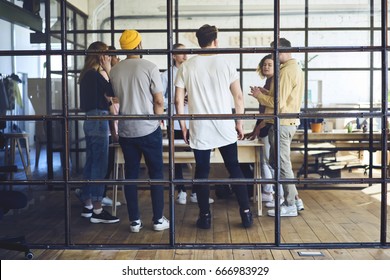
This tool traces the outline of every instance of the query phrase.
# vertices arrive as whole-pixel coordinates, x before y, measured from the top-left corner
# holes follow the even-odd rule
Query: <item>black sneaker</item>
[[[211,214],[209,213],[205,215],[200,215],[196,223],[197,227],[203,229],[210,229],[211,225]]]
[[[89,209],[85,207],[84,206],[81,213],[81,217],[87,218],[91,218],[93,213],[93,208]]]
[[[116,217],[111,215],[111,214],[104,210],[101,210],[103,211],[99,214],[95,214],[93,211],[90,221],[92,223],[116,223],[120,221],[119,218]]]
[[[248,212],[240,211],[241,221],[242,219],[242,225],[245,227],[243,228],[248,228],[252,226],[253,224],[253,219],[252,212],[249,210]]]

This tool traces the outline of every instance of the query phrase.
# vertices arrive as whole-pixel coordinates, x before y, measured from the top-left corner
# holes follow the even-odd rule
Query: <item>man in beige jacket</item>
[[[280,67],[279,82],[279,95],[278,114],[289,113],[300,113],[304,89],[304,75],[302,70],[296,60],[292,58],[291,53],[281,52],[279,55]],[[280,140],[279,144],[280,156],[280,176],[282,179],[287,178],[294,178],[290,156],[290,146],[293,137],[299,124],[299,119],[280,119]],[[298,197],[298,193],[295,184],[287,184],[283,183],[284,193],[284,202],[280,209],[280,216],[298,216],[298,210],[304,210],[303,201]],[[272,113],[275,107],[274,98],[274,84],[272,84],[270,90],[268,91],[260,87],[251,87],[251,95],[254,97],[263,105],[267,107],[267,112]],[[275,161],[275,144],[274,131],[275,127],[272,125],[268,134],[271,147],[270,150],[270,162],[274,167]],[[279,46],[284,47],[291,47],[291,43],[286,38],[279,38]],[[275,210],[273,209],[268,211],[268,215],[275,216]],[[264,121],[273,124],[274,119]],[[275,44],[272,41],[271,48]]]

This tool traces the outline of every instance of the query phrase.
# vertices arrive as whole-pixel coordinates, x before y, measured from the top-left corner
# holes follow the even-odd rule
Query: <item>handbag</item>
[[[268,123],[262,128],[261,128],[258,136],[261,138],[268,136],[268,132],[270,128],[273,125],[269,123]]]

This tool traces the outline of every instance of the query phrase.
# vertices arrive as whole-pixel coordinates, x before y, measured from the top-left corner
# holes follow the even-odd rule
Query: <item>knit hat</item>
[[[122,49],[126,49],[130,50],[134,49],[138,46],[142,39],[141,35],[135,30],[125,30],[122,34],[119,41]]]

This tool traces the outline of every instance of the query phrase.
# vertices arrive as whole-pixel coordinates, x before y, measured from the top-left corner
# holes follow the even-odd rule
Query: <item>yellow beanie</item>
[[[135,30],[125,30],[122,34],[119,41],[122,49],[126,49],[130,50],[134,49],[138,46],[142,39],[141,35]]]

